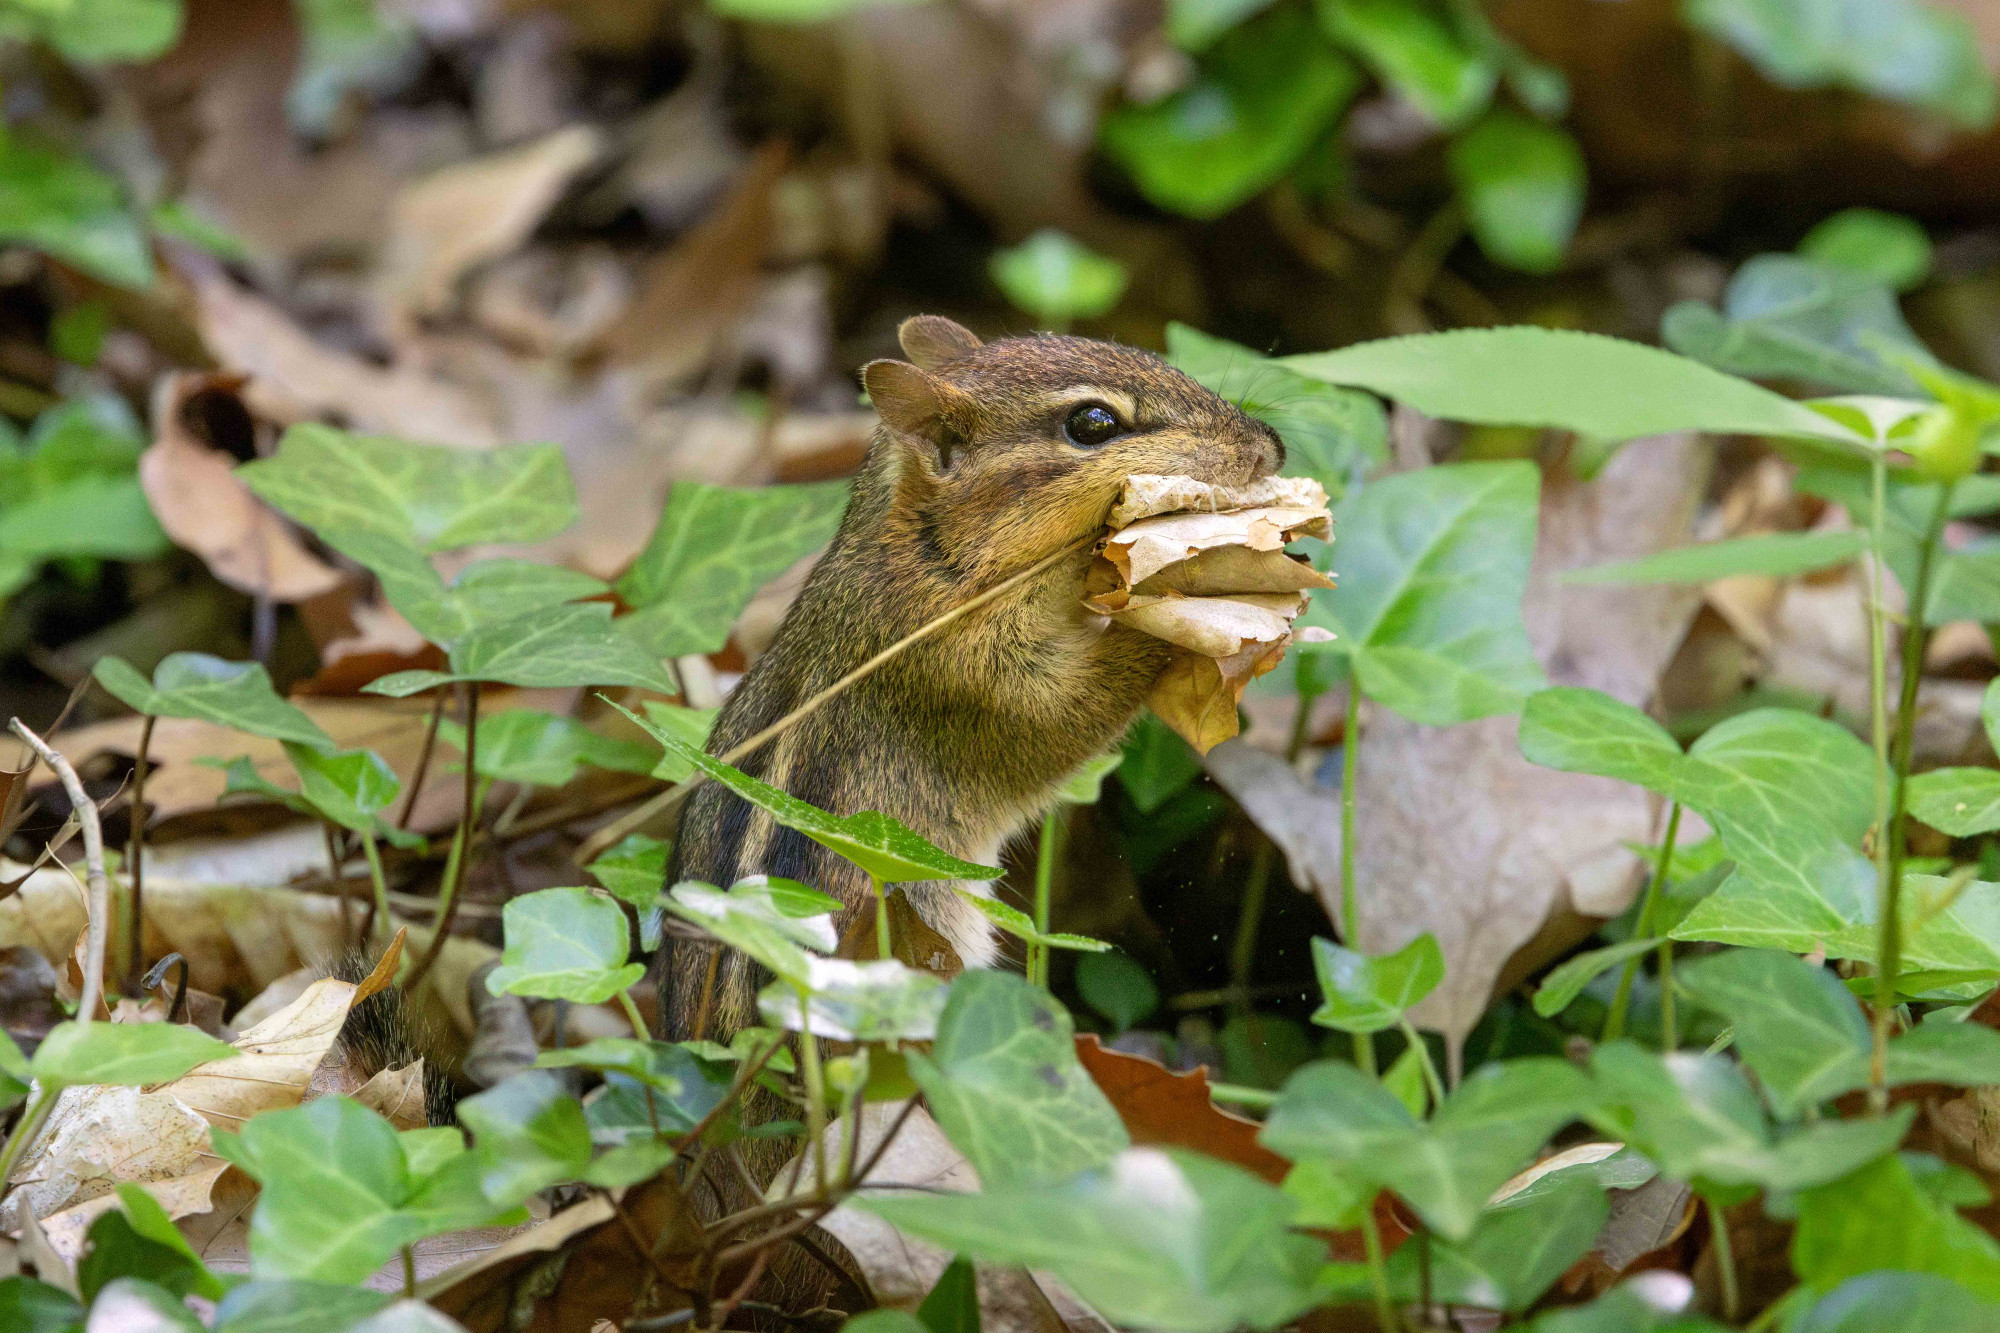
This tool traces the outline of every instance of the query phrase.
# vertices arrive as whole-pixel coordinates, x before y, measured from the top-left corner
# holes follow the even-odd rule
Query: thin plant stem
[[[1725,1216],[1722,1209],[1712,1200],[1705,1200],[1711,1226],[1711,1233],[1722,1289],[1724,1318],[1733,1322],[1738,1316],[1740,1301],[1738,1278]]]
[[[130,893],[126,906],[124,991],[134,996],[140,992],[139,979],[145,968],[143,956],[143,863],[146,815],[145,786],[149,768],[149,746],[157,716],[149,713],[144,715],[136,750],[127,853]]]
[[[4,1190],[28,1144],[38,1135],[53,1109],[61,1088],[41,1087],[22,1115],[7,1140],[4,1150],[0,1150],[0,1191]]]
[[[825,1124],[825,1106],[823,1072],[816,1038],[810,1030],[810,990],[803,985],[796,988],[803,1030],[799,1032],[800,1068],[806,1091],[808,1128],[812,1143],[817,1193],[824,1198],[828,1183],[824,1138]]]
[[[1361,1226],[1377,1320],[1382,1333],[1398,1333],[1398,1323],[1388,1284],[1383,1246],[1371,1199],[1362,1206]]]
[[[1894,1015],[1902,944],[1901,883],[1907,850],[1904,824],[1917,701],[1928,637],[1924,613],[1954,483],[1940,485],[1937,502],[1923,539],[1903,637],[1902,678],[1891,749],[1891,799],[1888,821],[1883,831],[1887,844],[1886,874],[1882,880],[1876,965],[1877,983],[1873,1017],[1868,1104],[1872,1114],[1884,1114],[1888,1105],[1886,1054]]]
[[[1253,834],[1255,841],[1250,869],[1244,887],[1237,928],[1231,951],[1231,1003],[1246,1012],[1250,1009],[1249,988],[1274,852],[1273,844],[1264,836]]]
[[[405,1299],[415,1300],[417,1292],[417,1284],[415,1262],[413,1248],[406,1245],[401,1248],[403,1279],[403,1292]]]
[[[1634,928],[1636,938],[1645,939],[1652,935],[1659,902],[1672,862],[1682,815],[1682,806],[1676,801],[1671,808],[1657,864],[1645,890]],[[1639,959],[1635,957],[1626,961],[1622,969],[1601,1035],[1604,1043],[1616,1040],[1624,1035]],[[1663,970],[1661,977],[1663,992],[1671,980]]]
[[[649,1040],[652,1034],[636,1004],[627,989],[620,989],[615,995],[637,1038],[641,1041]]]
[[[470,858],[470,846],[487,785],[478,778],[476,758],[480,687],[478,680],[461,684],[464,734],[464,774],[461,818],[449,853],[430,944],[405,983],[405,993],[414,996],[444,947],[456,915],[459,895]]]
[[[781,718],[717,757],[723,762],[735,764],[816,712],[819,708],[913,646],[1038,575],[1096,540],[1095,533],[1070,543],[919,626],[809,698]],[[643,824],[675,808],[708,779],[700,771],[610,823],[582,843],[575,854],[576,864],[586,864]]]
[[[1273,1091],[1240,1085],[1213,1082],[1208,1085],[1209,1095],[1212,1101],[1263,1108],[1276,1105],[1279,1094]]]
[[[445,706],[446,692],[441,688],[436,690],[424,738],[408,791],[408,795],[395,823],[398,829],[407,829],[428,774]]]
[[[876,933],[879,957],[886,960],[893,957],[893,949],[886,888],[880,878],[871,873],[870,882],[876,905]]]
[[[1676,988],[1673,973],[1673,941],[1663,937],[1656,953],[1656,969],[1659,975],[1661,1022],[1662,1029],[1661,1046],[1663,1052],[1672,1053],[1678,1049],[1677,1017],[1675,992]]]
[[[1356,1065],[1364,1072],[1372,1076],[1378,1075],[1378,1064],[1372,1035],[1365,1033],[1354,1033],[1350,1035]]]
[[[1356,763],[1359,739],[1359,711],[1361,691],[1357,679],[1350,676],[1342,739],[1341,842],[1340,863],[1342,943],[1351,949],[1358,949],[1358,910],[1354,846]]]
[[[1052,884],[1054,868],[1061,846],[1063,821],[1068,812],[1066,806],[1058,802],[1045,813],[1039,836],[1034,893],[1034,922],[1037,932],[1044,935],[1048,933],[1051,916]],[[1038,940],[1029,942],[1027,959],[1027,976],[1032,983],[1046,987],[1049,961],[1049,948]]]
[[[377,842],[372,832],[364,830],[360,836],[371,879],[375,909],[374,928],[384,932],[391,931],[393,924],[385,875]]]
[[[1410,1046],[1417,1053],[1421,1069],[1434,1106],[1441,1106],[1446,1096],[1446,1090],[1426,1043],[1407,1016],[1399,1017],[1399,1026]]]
[[[102,1001],[106,954],[109,934],[110,894],[99,813],[70,762],[15,717],[10,728],[57,774],[79,823],[85,847],[88,898],[87,941],[83,980],[76,1015],[78,1022],[90,1023]]]
[[[1871,465],[1872,504],[1868,569],[1868,603],[1866,618],[1868,631],[1871,708],[1871,740],[1875,761],[1874,786],[1874,849],[1878,878],[1878,899],[1886,894],[1888,867],[1888,828],[1890,808],[1890,740],[1886,672],[1886,610],[1883,599],[1884,536],[1887,466],[1885,449],[1875,450]]]

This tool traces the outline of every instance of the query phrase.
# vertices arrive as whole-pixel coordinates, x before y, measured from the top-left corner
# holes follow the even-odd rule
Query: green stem
[[[641,1041],[647,1041],[651,1039],[652,1034],[628,990],[620,989],[616,996],[635,1035]]]
[[[403,1276],[403,1293],[406,1300],[414,1300],[417,1294],[416,1273],[413,1247],[404,1245],[401,1249]]]
[[[1210,1083],[1207,1088],[1212,1101],[1263,1108],[1276,1105],[1279,1094],[1273,1091],[1246,1086],[1222,1083]]]
[[[1875,757],[1874,792],[1874,847],[1878,878],[1878,900],[1884,896],[1888,873],[1888,830],[1890,807],[1890,739],[1886,673],[1886,612],[1883,602],[1884,534],[1887,466],[1885,449],[1876,449],[1871,466],[1872,501],[1867,620],[1868,627],[1871,704],[1871,741]]]
[[[885,886],[880,879],[871,873],[870,881],[876,904],[876,932],[879,957],[886,960],[893,956],[891,931]]]
[[[364,853],[370,871],[375,907],[376,930],[387,934],[393,926],[386,882],[377,842],[372,832],[363,830],[361,837]]]
[[[1712,1242],[1715,1251],[1722,1289],[1724,1318],[1732,1322],[1737,1318],[1740,1302],[1738,1278],[1726,1221],[1723,1211],[1713,1200],[1705,1200],[1711,1226]]]
[[[1268,838],[1253,832],[1256,841],[1239,911],[1239,920],[1231,951],[1231,1003],[1246,1013],[1249,1009],[1249,985],[1255,958],[1255,950],[1266,898],[1266,892],[1273,861],[1274,847]]]
[[[1355,1063],[1364,1072],[1372,1076],[1378,1076],[1378,1064],[1372,1035],[1365,1033],[1353,1033],[1351,1038]]]
[[[1915,586],[1911,589],[1903,640],[1902,677],[1891,752],[1891,799],[1888,822],[1883,831],[1887,842],[1886,876],[1882,879],[1876,964],[1877,982],[1873,1020],[1868,1104],[1872,1113],[1881,1114],[1887,1110],[1886,1056],[1895,1007],[1902,941],[1900,906],[1903,869],[1907,853],[1904,823],[1917,701],[1928,634],[1924,619],[1928,596],[1954,483],[1940,486],[1937,502],[1920,550]]]
[[[4,1190],[27,1146],[39,1132],[54,1108],[60,1089],[44,1085],[40,1088],[35,1097],[22,1114],[0,1155],[0,1190]]]
[[[1382,1333],[1398,1333],[1398,1324],[1388,1284],[1383,1247],[1371,1200],[1363,1204],[1361,1225],[1377,1319]]]
[[[1034,894],[1034,920],[1037,932],[1045,935],[1050,928],[1053,872],[1060,846],[1062,831],[1062,816],[1068,812],[1059,802],[1045,813],[1039,837]],[[1046,986],[1049,961],[1049,948],[1039,941],[1031,941],[1028,947],[1027,970],[1028,979],[1038,985]]]
[[[1647,885],[1635,923],[1635,938],[1646,939],[1652,934],[1660,896],[1669,872],[1677,840],[1683,807],[1677,802],[1671,806],[1668,824],[1654,872]],[[1629,1010],[1630,998],[1640,960],[1636,957],[1625,961],[1601,1035],[1601,1041],[1610,1042],[1623,1036]],[[1664,971],[1661,978],[1663,991],[1670,979]]]
[[[1446,1096],[1446,1090],[1424,1039],[1407,1017],[1399,1017],[1399,1025],[1406,1039],[1418,1056],[1425,1081],[1430,1093],[1434,1107],[1441,1106]]]
[[[1675,988],[1673,973],[1673,941],[1663,937],[1656,954],[1656,967],[1659,977],[1663,1052],[1671,1053],[1677,1050],[1678,1040]]]
[[[462,813],[449,853],[433,925],[433,939],[403,985],[405,994],[414,997],[444,947],[457,912],[458,894],[470,856],[470,844],[491,782],[477,777],[476,751],[481,684],[476,681],[463,683],[464,771]]]
[[[824,1142],[825,1120],[825,1104],[823,1074],[817,1040],[810,1030],[810,990],[804,986],[797,986],[802,1028],[799,1034],[800,1068],[806,1089],[808,1129],[811,1138],[818,1191],[824,1196],[828,1183]]]
[[[1359,740],[1358,725],[1361,690],[1357,678],[1350,676],[1342,740],[1343,753],[1342,761],[1341,818],[1342,839],[1340,857],[1342,943],[1350,949],[1358,949],[1358,908],[1355,877],[1354,843],[1356,764]]]

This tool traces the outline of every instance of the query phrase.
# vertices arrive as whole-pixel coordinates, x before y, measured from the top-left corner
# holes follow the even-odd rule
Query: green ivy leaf
[[[172,544],[154,516],[136,477],[87,474],[66,482],[0,514],[0,553],[31,560],[68,556],[93,556],[108,559],[143,560],[156,558],[172,550]]]
[[[672,843],[634,833],[620,841],[590,864],[587,869],[598,882],[617,899],[644,910],[654,905],[663,889]]]
[[[1529,644],[1520,610],[1535,542],[1540,474],[1527,462],[1445,465],[1383,478],[1349,495],[1336,510],[1341,578],[1338,588],[1317,594],[1304,622],[1330,627],[1337,637],[1326,649],[1349,656],[1367,696],[1420,723],[1446,725],[1513,710],[1545,680]]]
[[[1850,1089],[1866,1084],[1869,1029],[1853,997],[1830,972],[1783,953],[1753,950],[1731,950],[1681,965],[1675,981],[1693,1002],[1724,1015],[1733,1026],[1737,1051],[1757,1077],[1778,1113],[1789,1119]]]
[[[1120,784],[1140,815],[1152,815],[1172,797],[1187,789],[1202,773],[1202,761],[1180,736],[1149,711],[1141,711],[1121,744],[1122,761],[1117,772]]]
[[[1489,104],[1500,72],[1494,61],[1449,26],[1436,10],[1415,0],[1320,0],[1315,8],[1328,34],[1355,53],[1379,79],[1443,129],[1456,129],[1478,115]]]
[[[1133,1147],[1103,1167],[1060,1183],[989,1189],[978,1195],[864,1194],[854,1202],[901,1230],[984,1262],[1051,1269],[1114,1324],[1185,1333],[1207,1333],[1226,1328],[1274,1329],[1318,1302],[1313,1281],[1326,1260],[1324,1244],[1289,1230],[1296,1204],[1286,1195],[1238,1166],[1189,1153]]]
[[[1791,1325],[1790,1333],[1982,1333],[2000,1325],[2000,1304],[1983,1299],[1952,1280],[1929,1273],[1879,1270],[1848,1279],[1804,1313]]]
[[[151,286],[154,271],[151,253],[141,227],[113,179],[82,158],[33,139],[16,128],[0,141],[0,241],[27,245],[120,288],[141,289]]]
[[[1221,216],[1278,180],[1310,149],[1359,90],[1363,78],[1355,65],[1329,46],[1306,14],[1286,5],[1231,30],[1209,52],[1195,81],[1152,105],[1123,104],[1102,117],[1099,134],[1101,145],[1133,178],[1144,197],[1160,207],[1202,220]]]
[[[536,542],[555,536],[577,518],[574,487],[560,448],[553,445],[522,445],[481,451],[420,444],[390,436],[356,434],[315,423],[301,423],[285,431],[275,455],[243,465],[236,474],[260,497],[330,540],[334,534],[373,534],[429,554],[479,544]]]
[[[1127,287],[1128,273],[1117,261],[1096,252],[1059,230],[1043,227],[1013,247],[995,251],[989,262],[989,274],[1010,302],[1046,326],[1066,328],[1072,320],[1101,317],[1115,307]]]
[[[1891,1154],[1800,1195],[1791,1251],[1793,1265],[1804,1285],[1825,1293],[1849,1278],[1880,1269],[1896,1269],[1945,1277],[1988,1301],[2000,1300],[2000,1242],[1921,1189],[1905,1158]]]
[[[627,685],[670,694],[678,688],[662,664],[624,628],[624,621],[613,622],[611,605],[603,603],[570,603],[539,614],[477,627],[450,647],[450,673],[420,670],[393,673],[364,687],[364,692],[400,698],[442,685],[465,681],[488,681],[527,687],[549,688],[582,684]]]
[[[1892,292],[1869,275],[1791,255],[1766,253],[1741,265],[1725,290],[1721,312],[1700,301],[1682,301],[1666,311],[1661,328],[1663,340],[1676,351],[1733,374],[1768,379],[1795,379],[1849,393],[1912,397],[1919,393],[1913,378],[1884,359],[1879,349],[1885,342],[1926,360],[1931,359],[1905,322]]]
[[[1492,112],[1458,137],[1448,153],[1448,166],[1464,205],[1471,230],[1485,254],[1496,263],[1530,273],[1550,273],[1560,267],[1583,209],[1586,175],[1583,152],[1566,130],[1504,108]]]
[[[1778,533],[1700,543],[1630,560],[1568,571],[1560,581],[1579,584],[1639,584],[1654,583],[1701,584],[1728,577],[1750,574],[1786,577],[1844,564],[1858,557],[1866,544],[1861,533],[1849,532]]]
[[[1586,1305],[1551,1310],[1534,1319],[1527,1333],[1729,1333],[1724,1326],[1702,1317],[1662,1308],[1640,1281],[1627,1281]]]
[[[310,818],[320,819],[411,849],[423,847],[426,840],[382,818],[401,792],[401,782],[380,756],[369,750],[329,752],[287,741],[285,751],[301,781],[301,790],[295,793],[261,776],[248,756],[239,756],[227,764],[224,796],[242,793],[273,801]]]
[[[22,1276],[0,1279],[0,1326],[23,1333],[82,1333],[85,1310],[75,1297],[57,1287]]]
[[[216,1305],[214,1333],[344,1333],[390,1304],[390,1295],[360,1287],[279,1279],[248,1282],[234,1288]]]
[[[1661,940],[1653,938],[1628,940],[1574,955],[1549,972],[1533,997],[1533,1009],[1541,1017],[1552,1017],[1566,1009],[1599,974],[1658,948]]]
[[[55,5],[19,5],[13,18],[24,19],[36,34],[71,61],[82,64],[147,61],[170,50],[179,38],[183,21],[183,0],[67,0]]]
[[[1910,812],[1925,823],[1955,837],[1968,837],[2000,829],[2000,773],[1988,768],[1955,767],[1919,774],[1908,779],[1908,801]],[[1981,719],[1990,744],[2000,745],[2000,694],[2000,680],[1990,683],[1982,698]]]
[[[1416,1121],[1405,1106],[1371,1077],[1344,1063],[1323,1060],[1306,1066],[1288,1080],[1259,1140],[1267,1147],[1288,1158],[1324,1160],[1358,1182],[1390,1189],[1416,1209],[1433,1229],[1456,1241],[1469,1236],[1488,1198],[1558,1127],[1590,1111],[1597,1097],[1582,1073],[1556,1059],[1533,1058],[1487,1065],[1467,1076],[1426,1124]]]
[[[1904,293],[1920,285],[1932,269],[1934,249],[1922,225],[1907,216],[1859,207],[1841,210],[1816,224],[1797,246],[1798,255],[1818,263],[1860,274],[1893,290]]]
[[[1829,0],[1689,0],[1683,11],[1688,22],[1735,48],[1776,84],[1789,88],[1843,87],[1923,108],[1967,129],[1984,129],[1993,123],[2000,94],[1982,62],[1971,25],[1964,17],[1909,0],[1887,0],[1866,4],[1834,3]]]
[[[1026,913],[997,899],[953,884],[953,890],[1003,932],[1029,943],[1090,953],[1103,953],[1112,947],[1109,943],[1086,936],[1063,932],[1041,932]]]
[[[46,1088],[93,1084],[141,1086],[172,1081],[198,1065],[235,1056],[235,1048],[192,1027],[169,1023],[129,1024],[68,1021],[56,1025],[42,1040],[28,1066],[28,1073]]]
[[[831,540],[841,520],[848,486],[836,482],[741,489],[680,481],[673,486],[660,519],[646,547],[616,586],[621,598],[636,610],[629,619],[632,633],[660,658],[719,651],[726,643],[736,621],[758,589]]]
[[[1280,358],[1281,363],[1308,377],[1359,388],[1406,402],[1430,415],[1479,424],[1553,427],[1612,441],[1685,430],[1823,440],[1858,448],[1868,442],[1852,430],[1799,403],[1685,357],[1637,343],[1590,333],[1522,326],[1490,329],[1466,329],[1365,342],[1335,351]],[[1579,383],[1597,387],[1594,393],[1577,393]]]
[[[1184,51],[1198,52],[1244,20],[1271,5],[1272,0],[1167,0],[1165,26],[1169,39]],[[932,1333],[945,1333],[942,1329]]]
[[[498,1209],[517,1205],[544,1188],[578,1178],[589,1165],[593,1146],[582,1108],[559,1076],[536,1068],[511,1076],[491,1089],[458,1103],[457,1117],[475,1137],[479,1188],[487,1200]]]
[[[1311,1017],[1314,1023],[1341,1031],[1359,1034],[1375,1033],[1396,1025],[1407,1011],[1430,993],[1445,977],[1443,954],[1434,936],[1427,931],[1393,953],[1372,956],[1342,947],[1328,939],[1316,937],[1311,942],[1314,966],[1323,996],[1323,1004]]]
[[[1145,968],[1123,952],[1106,951],[1087,954],[1077,960],[1075,983],[1078,993],[1089,1007],[1110,1021],[1118,1032],[1129,1030],[1156,1012],[1161,999],[1157,985]]]
[[[893,959],[864,961],[808,956],[804,983],[809,993],[802,1008],[796,982],[782,978],[759,993],[759,1012],[768,1024],[842,1041],[926,1041],[934,1038],[947,998],[947,983],[935,974],[913,969]]]
[[[136,1277],[118,1277],[110,1282],[92,1303],[89,1327],[124,1330],[141,1330],[145,1333],[202,1333],[201,1322],[179,1296],[152,1283]]]
[[[1315,477],[1336,498],[1388,457],[1387,418],[1379,402],[1369,394],[1337,388],[1300,374],[1241,345],[1205,334],[1179,322],[1168,322],[1167,333],[1168,360],[1193,379],[1279,431],[1287,450],[1286,475]]]
[[[184,652],[168,655],[155,669],[150,683],[121,658],[101,657],[92,671],[96,681],[138,713],[201,720],[266,738],[331,749],[336,748],[333,739],[304,712],[278,696],[264,667],[256,662],[233,663],[206,654]]]
[[[1487,1209],[1470,1235],[1460,1242],[1440,1241],[1431,1247],[1428,1276],[1422,1272],[1421,1246],[1404,1244],[1388,1259],[1387,1274],[1392,1295],[1402,1302],[1418,1302],[1427,1285],[1432,1301],[1516,1312],[1529,1307],[1593,1246],[1610,1212],[1604,1189],[1586,1174],[1567,1170],[1550,1187],[1531,1198],[1516,1197]]]
[[[301,60],[285,99],[287,116],[293,127],[311,138],[326,135],[350,93],[394,92],[421,69],[425,51],[417,28],[408,18],[381,13],[373,0],[293,0],[303,28]]]
[[[479,776],[493,780],[557,788],[573,780],[582,765],[636,774],[650,774],[659,758],[651,746],[610,737],[571,719],[532,709],[514,709],[479,716],[475,764]],[[466,734],[462,725],[447,718],[439,721],[438,740],[463,753]]]
[[[404,538],[371,531],[326,533],[327,542],[376,574],[390,603],[425,637],[441,645],[452,646],[476,629],[512,620],[606,592],[607,585],[587,575],[556,566],[509,559],[480,560],[463,568],[448,585],[437,573],[426,554]]]
[[[132,1233],[141,1239],[175,1253],[188,1268],[185,1291],[200,1295],[209,1300],[219,1300],[227,1289],[227,1284],[211,1272],[157,1200],[139,1184],[121,1181],[116,1187],[125,1220]]]
[[[975,1265],[966,1257],[958,1256],[945,1268],[919,1307],[917,1317],[927,1333],[981,1333],[981,1317]]]
[[[575,1065],[604,1070],[607,1088],[584,1107],[593,1142],[602,1147],[621,1147],[656,1137],[655,1125],[669,1133],[689,1132],[728,1096],[732,1080],[731,1061],[714,1059],[695,1050],[693,1043],[640,1042],[632,1038],[606,1038],[579,1047],[543,1053],[536,1063],[542,1068]]]
[[[886,884],[929,879],[995,880],[1004,872],[999,868],[968,862],[946,853],[894,818],[873,810],[838,817],[789,795],[706,754],[668,730],[612,704],[661,743],[670,756],[676,755],[772,817],[779,825],[791,828],[846,858]]]
[[[221,1286],[205,1268],[178,1249],[164,1245],[138,1233],[123,1212],[113,1210],[100,1215],[88,1231],[89,1250],[77,1262],[76,1275],[79,1291],[86,1301],[94,1301],[106,1285],[119,1278],[135,1278],[151,1284],[178,1299],[197,1292],[213,1300],[221,1295]]]
[[[969,1159],[986,1189],[1062,1179],[1102,1165],[1131,1144],[1121,1119],[1076,1057],[1071,1017],[1050,995],[1016,975],[992,971],[966,971],[953,980],[929,1056],[912,1050],[906,1057],[912,1074],[945,1136]]]
[[[820,909],[820,915],[797,915],[779,910],[767,891],[768,881],[761,877],[744,881],[727,892],[697,881],[685,881],[674,886],[662,906],[670,912],[701,927],[726,946],[742,952],[779,977],[795,985],[805,984],[811,972],[807,949],[831,953],[838,943],[830,912],[839,904]]]
[[[509,899],[503,910],[504,949],[500,965],[486,979],[492,994],[514,994],[594,1004],[605,1002],[634,984],[646,971],[643,963],[627,963],[629,940],[626,918],[615,902],[581,887],[557,887]]]
[[[1096,804],[1100,798],[1104,778],[1117,769],[1124,758],[1122,753],[1114,751],[1085,762],[1057,788],[1056,800],[1067,804],[1088,805]]]

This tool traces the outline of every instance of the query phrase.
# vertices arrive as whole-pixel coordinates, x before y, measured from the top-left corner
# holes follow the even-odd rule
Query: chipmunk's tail
[[[343,1024],[330,1065],[343,1071],[337,1077],[353,1086],[336,1090],[353,1091],[381,1072],[405,1068],[422,1060],[425,1110],[430,1126],[452,1125],[459,1092],[449,1067],[451,1062],[439,1032],[417,1007],[409,1003],[401,986],[392,984],[354,1005]],[[324,974],[338,979],[358,983],[372,971],[373,961],[360,951],[349,951],[332,960]]]

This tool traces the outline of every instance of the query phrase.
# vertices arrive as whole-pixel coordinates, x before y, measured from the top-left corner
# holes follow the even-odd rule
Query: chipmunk
[[[881,420],[840,528],[765,652],[729,697],[707,744],[720,755],[919,626],[1067,547],[1074,554],[910,648],[739,763],[742,770],[836,815],[879,809],[966,861],[996,865],[1003,845],[1043,815],[1065,777],[1118,741],[1171,657],[1169,644],[1096,617],[1082,605],[1090,545],[1130,474],[1186,475],[1223,485],[1244,485],[1279,469],[1285,449],[1276,432],[1148,352],[1079,337],[1043,335],[985,342],[948,318],[918,315],[898,329],[906,361],[875,360],[861,376]],[[715,784],[702,786],[685,807],[669,882],[690,878],[724,886],[756,873],[795,879],[840,898],[843,953],[869,955],[872,889],[864,872]],[[670,939],[656,964],[666,1036],[723,1038],[756,1020],[756,965],[712,943]],[[899,957],[945,974],[998,961],[998,941],[988,919],[943,881],[902,884]]]

